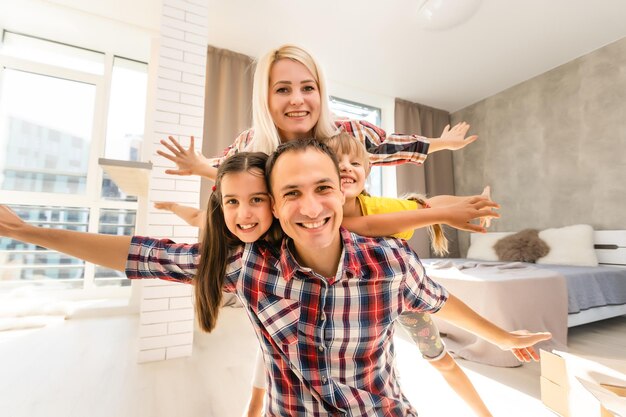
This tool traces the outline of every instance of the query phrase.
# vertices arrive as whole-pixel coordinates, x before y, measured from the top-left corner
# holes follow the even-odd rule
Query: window
[[[144,131],[147,78],[147,64],[122,57],[16,33],[4,31],[0,47],[0,202],[8,205],[27,221],[45,227],[123,235],[132,235],[135,226],[137,205],[136,198],[124,195],[110,179],[105,176],[96,161],[100,157],[130,160],[139,159]],[[122,275],[40,247],[0,237],[0,290],[26,284],[65,289],[88,289],[97,287],[130,285]]]
[[[335,97],[330,97],[330,109],[336,116],[358,120],[364,120],[378,126],[381,124],[381,109]],[[383,195],[383,186],[382,171],[381,167],[373,166],[367,179],[366,184],[366,188],[369,193],[373,195],[379,196]]]

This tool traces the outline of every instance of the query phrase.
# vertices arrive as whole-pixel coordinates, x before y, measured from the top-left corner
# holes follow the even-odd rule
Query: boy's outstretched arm
[[[518,360],[523,362],[538,361],[539,357],[533,346],[537,343],[552,338],[551,334],[548,332],[531,333],[523,330],[519,331],[509,332],[502,329],[481,316],[460,300],[450,293],[449,298],[440,310],[436,313],[437,317],[441,318],[478,336],[496,345],[503,350],[511,350]]]
[[[31,225],[25,222],[6,206],[0,204],[0,236],[2,236],[54,250],[79,258],[92,263],[124,272],[131,240],[131,236],[121,236],[86,233],[59,229],[43,228]]]
[[[492,208],[500,208],[498,204],[484,197],[476,196],[462,198],[455,204],[443,207],[402,211],[391,213],[377,214],[365,216],[344,217],[342,225],[349,230],[360,235],[373,237],[380,236],[388,236],[406,231],[441,223],[462,230],[483,233],[487,231],[484,226],[470,223],[471,220],[484,217],[500,217]]]

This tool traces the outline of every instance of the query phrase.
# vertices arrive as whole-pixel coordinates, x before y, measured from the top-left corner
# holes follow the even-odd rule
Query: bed
[[[553,339],[538,346],[545,349],[567,350],[567,328],[626,314],[626,231],[590,231],[593,241],[590,248],[597,260],[598,266],[583,266],[557,265],[499,261],[467,258],[461,259],[425,259],[424,264],[429,276],[442,284],[476,311],[498,325],[509,330],[552,331]],[[496,366],[512,367],[521,365],[509,352],[504,352],[487,342],[441,320],[434,316],[448,348],[456,357]],[[488,239],[494,242],[508,233],[489,233]],[[472,237],[472,245],[481,236]]]

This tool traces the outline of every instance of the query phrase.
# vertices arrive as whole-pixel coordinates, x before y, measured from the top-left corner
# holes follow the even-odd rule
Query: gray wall
[[[456,195],[478,193],[484,185],[491,185],[493,199],[501,204],[501,218],[493,223],[490,231],[518,231],[524,228],[539,228],[558,227],[581,223],[590,224],[596,229],[626,229],[626,38],[618,41],[465,108],[451,115],[453,123],[464,120],[471,124],[471,132],[479,135],[479,140],[464,149],[453,153]],[[462,255],[466,253],[470,234],[463,232],[459,236]]]

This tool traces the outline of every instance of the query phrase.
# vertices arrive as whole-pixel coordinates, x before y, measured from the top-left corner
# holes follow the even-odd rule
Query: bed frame
[[[626,230],[607,230],[605,231],[594,231],[594,241],[596,254],[600,265],[626,268]],[[626,315],[626,305],[617,305],[615,306],[606,306],[585,310],[578,313],[568,315],[568,327],[572,327],[593,322],[623,315]]]

